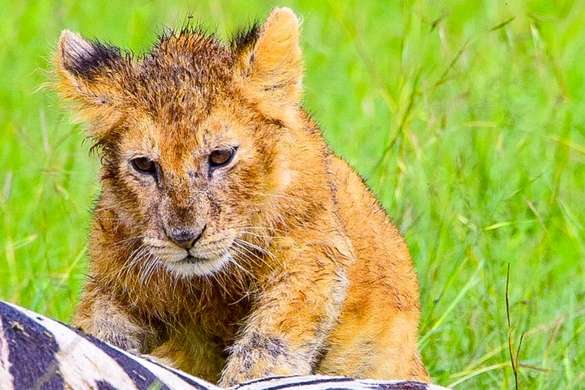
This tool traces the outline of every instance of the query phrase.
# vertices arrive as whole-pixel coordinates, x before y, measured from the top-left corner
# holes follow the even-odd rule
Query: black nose
[[[201,228],[170,228],[167,233],[169,238],[176,244],[181,247],[185,249],[189,249],[193,247],[193,246],[200,237],[205,229],[205,226]]]

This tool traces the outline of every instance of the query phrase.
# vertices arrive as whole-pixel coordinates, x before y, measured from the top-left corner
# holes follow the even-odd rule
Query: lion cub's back
[[[331,166],[334,177],[338,214],[356,252],[358,260],[355,266],[363,272],[367,270],[366,274],[373,272],[378,281],[382,275],[392,278],[392,282],[396,282],[415,295],[418,302],[418,288],[417,279],[413,269],[407,246],[399,231],[390,221],[388,216],[360,176],[343,160],[335,156],[331,157]]]
[[[405,242],[375,198],[362,180],[347,163],[336,156],[332,156],[330,164],[334,178],[339,216],[352,243],[357,259],[348,272],[349,287],[338,325],[328,340],[329,350],[320,364],[319,371],[323,373],[350,375],[358,377],[383,378],[398,373],[405,379],[426,379],[427,375],[416,350],[417,327],[419,315],[419,295],[417,278]]]

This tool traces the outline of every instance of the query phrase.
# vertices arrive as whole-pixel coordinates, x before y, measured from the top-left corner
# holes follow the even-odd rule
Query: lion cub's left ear
[[[302,53],[299,42],[300,32],[300,23],[298,18],[290,8],[276,8],[271,13],[259,31],[252,31],[253,37],[241,36],[236,48],[240,57],[240,67],[241,74],[248,87],[252,89],[259,99],[269,99],[274,105],[292,105],[296,106],[300,103],[302,92],[302,82],[303,74]]]
[[[55,56],[56,89],[64,99],[75,103],[78,121],[90,122],[89,135],[99,138],[105,135],[105,130],[120,116],[116,110],[114,102],[120,94],[118,79],[123,75],[122,71],[127,68],[128,58],[123,56],[120,49],[116,47],[85,39],[80,35],[65,29],[61,34]]]

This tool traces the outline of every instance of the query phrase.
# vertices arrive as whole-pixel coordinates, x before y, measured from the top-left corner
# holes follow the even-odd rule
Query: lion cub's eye
[[[233,148],[222,149],[218,149],[211,152],[209,156],[209,166],[212,168],[218,168],[223,167],[229,164],[233,159],[237,151],[237,147],[231,147]]]
[[[131,160],[130,162],[133,168],[139,173],[147,175],[156,176],[156,163],[148,158],[146,157],[139,157]]]

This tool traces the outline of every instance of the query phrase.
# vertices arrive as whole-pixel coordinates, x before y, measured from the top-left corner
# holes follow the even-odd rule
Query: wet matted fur
[[[303,69],[298,18],[290,9],[274,9],[264,24],[245,30],[228,43],[192,28],[164,34],[147,54],[137,58],[115,47],[89,40],[67,30],[62,34],[56,54],[57,88],[64,99],[74,103],[78,119],[89,124],[89,133],[101,158],[101,191],[94,213],[90,244],[90,274],[73,323],[85,331],[129,351],[151,354],[190,373],[227,386],[267,375],[329,374],[368,378],[429,380],[416,348],[419,313],[418,281],[404,241],[364,182],[351,167],[328,148],[316,124],[301,107]]]

